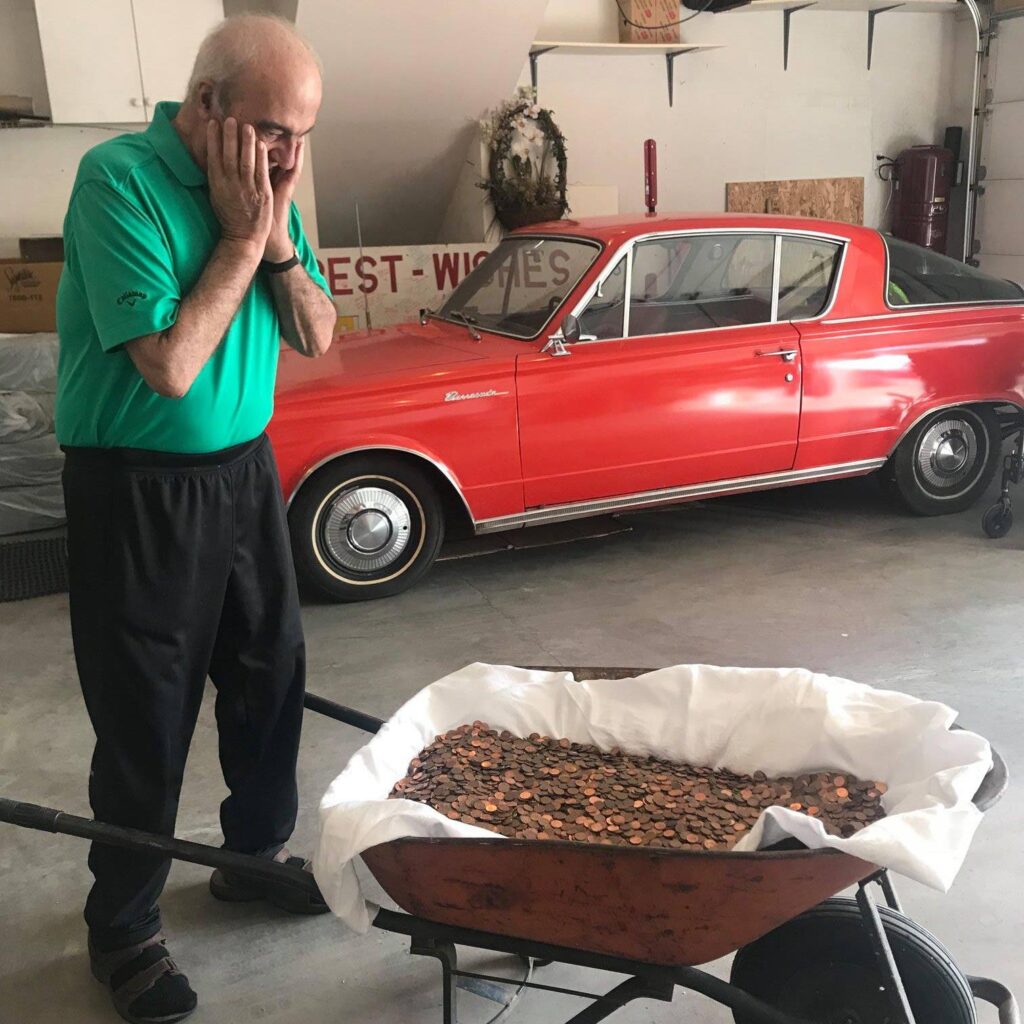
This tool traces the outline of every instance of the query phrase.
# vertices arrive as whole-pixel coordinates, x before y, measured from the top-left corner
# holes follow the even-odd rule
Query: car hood
[[[342,386],[376,382],[384,383],[384,379],[429,367],[456,366],[482,360],[493,354],[493,341],[474,342],[462,328],[431,321],[427,325],[409,324],[378,330],[337,334],[328,354],[316,359],[309,359],[289,349],[282,350],[278,373],[277,392],[279,396],[300,394],[317,389],[327,382]]]

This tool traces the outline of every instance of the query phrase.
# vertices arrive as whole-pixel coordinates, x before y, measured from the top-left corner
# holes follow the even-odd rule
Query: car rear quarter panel
[[[880,237],[860,235],[852,241],[835,305],[825,319],[796,324],[801,336],[804,386],[796,469],[888,456],[904,434],[929,410],[972,402],[1000,402],[1024,406],[1024,306],[954,306],[892,310],[884,302],[886,269],[884,245]]]

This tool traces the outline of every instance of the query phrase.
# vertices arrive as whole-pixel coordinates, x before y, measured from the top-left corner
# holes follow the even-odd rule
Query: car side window
[[[636,337],[771,322],[775,239],[771,234],[713,234],[652,239],[635,245],[630,294],[629,334]]]
[[[778,320],[806,320],[820,315],[828,304],[840,261],[841,245],[826,240],[782,236]]]
[[[590,300],[580,317],[581,334],[590,335],[599,340],[621,339],[624,335],[623,327],[625,304],[625,286],[627,257],[623,257],[603,281],[599,291]]]

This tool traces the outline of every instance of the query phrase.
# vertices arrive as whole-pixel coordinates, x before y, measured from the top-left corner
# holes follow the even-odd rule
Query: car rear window
[[[1015,283],[990,276],[973,267],[925,248],[907,242],[889,235],[883,235],[888,254],[887,302],[890,306],[927,305],[978,302],[1017,302],[1024,299],[1024,288]]]

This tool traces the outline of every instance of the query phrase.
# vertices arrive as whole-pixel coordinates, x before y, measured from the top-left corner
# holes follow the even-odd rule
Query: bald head
[[[239,87],[248,74],[259,69],[292,69],[315,73],[319,78],[320,62],[314,51],[286,20],[269,15],[246,14],[227,18],[207,35],[200,47],[188,85],[187,98],[192,100],[204,82],[214,83],[219,99],[225,100],[232,90]]]
[[[271,167],[289,168],[295,160],[297,142],[312,129],[321,101],[322,89],[319,58],[288,21],[267,15],[247,14],[228,18],[212,30],[200,46],[178,123],[181,129],[195,137],[196,146],[202,147],[206,121],[212,118],[220,122],[231,116],[241,124],[252,124],[267,145]]]

